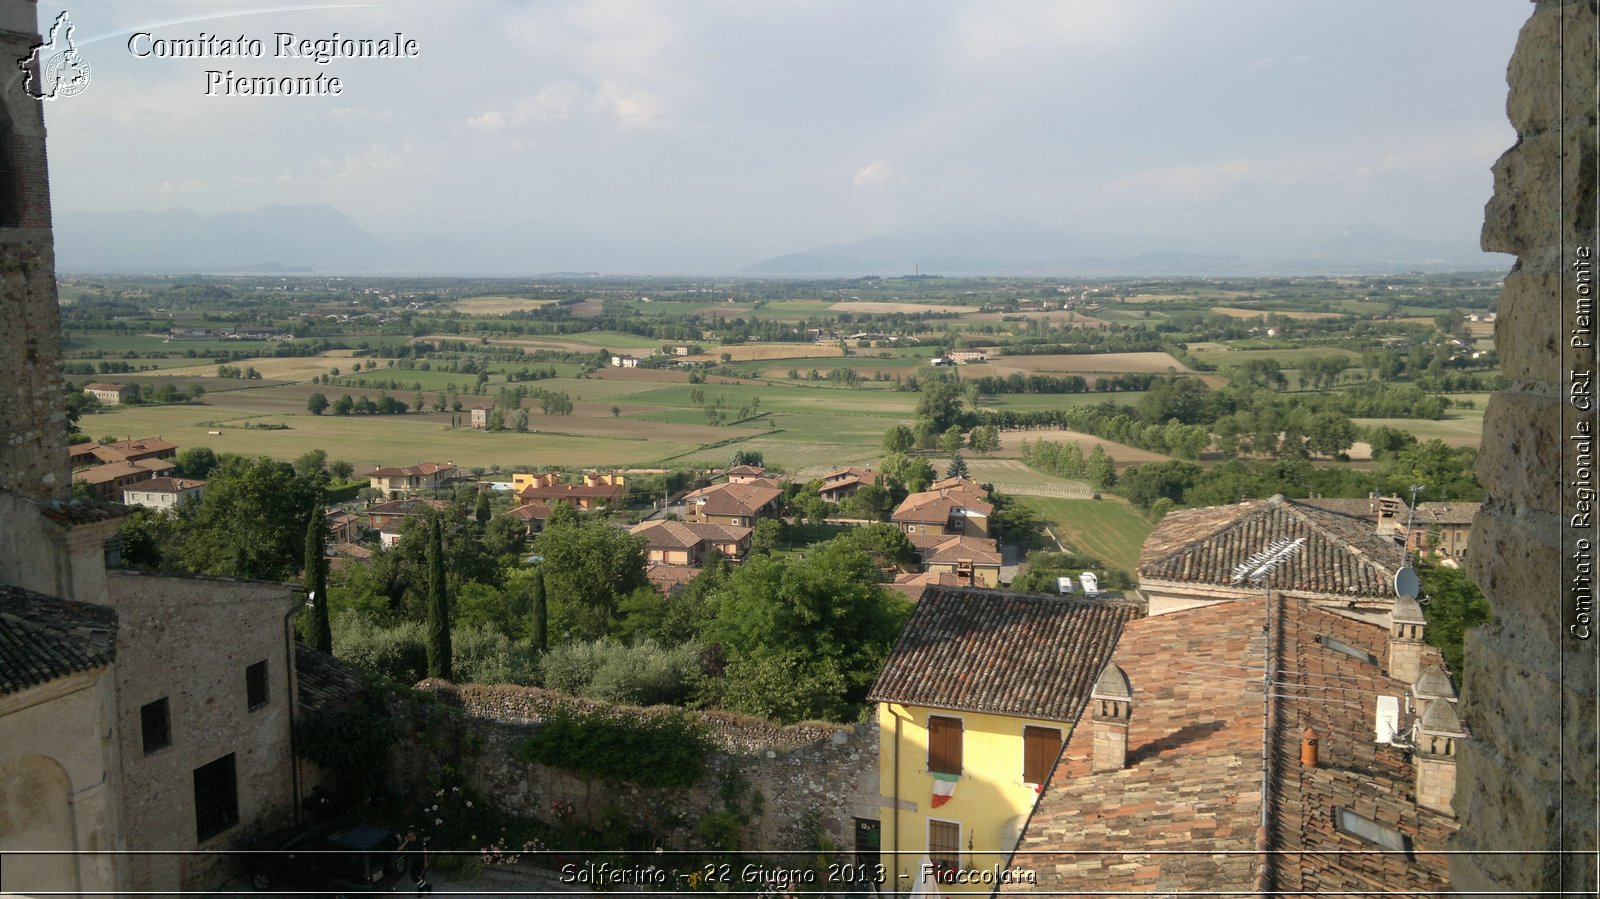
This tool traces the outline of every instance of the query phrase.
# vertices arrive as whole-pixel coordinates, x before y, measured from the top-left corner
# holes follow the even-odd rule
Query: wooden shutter
[[[928,767],[930,771],[958,775],[962,773],[962,748],[963,726],[960,719],[937,716],[929,716],[929,756]]]
[[[1024,731],[1024,772],[1023,779],[1025,783],[1040,784],[1044,783],[1061,750],[1061,733],[1060,729],[1031,726],[1025,726]]]

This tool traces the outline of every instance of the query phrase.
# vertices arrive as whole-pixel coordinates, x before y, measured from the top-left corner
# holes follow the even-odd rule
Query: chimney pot
[[[1319,744],[1319,736],[1313,728],[1308,727],[1302,732],[1301,743],[1301,762],[1303,766],[1314,768],[1318,766]]]

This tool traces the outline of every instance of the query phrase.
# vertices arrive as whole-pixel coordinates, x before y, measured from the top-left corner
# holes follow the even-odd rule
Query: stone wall
[[[36,499],[62,498],[70,493],[59,326],[45,152],[45,132],[41,103],[26,94],[20,76],[0,80],[0,487]],[[24,58],[37,41],[34,5],[17,3],[0,8],[0,57],[8,61]]]
[[[849,726],[815,723],[787,726],[729,713],[694,713],[707,728],[714,748],[708,759],[706,779],[698,787],[680,790],[607,785],[546,766],[529,764],[517,757],[517,747],[538,728],[541,717],[558,707],[580,710],[608,707],[628,716],[648,716],[673,710],[610,706],[527,687],[458,685],[429,681],[420,686],[466,713],[467,743],[477,751],[451,760],[474,789],[507,812],[550,820],[553,800],[572,801],[578,821],[597,822],[611,809],[627,809],[639,825],[655,831],[662,823],[652,816],[669,807],[686,823],[668,834],[674,848],[694,848],[692,824],[705,814],[724,808],[717,789],[727,771],[736,771],[761,798],[762,811],[744,834],[743,846],[773,849],[794,849],[797,823],[814,812],[835,844],[847,849],[854,844],[854,818],[878,819],[878,735],[875,723]],[[424,784],[429,747],[408,740],[398,747],[394,770],[400,780]]]
[[[1583,628],[1593,581],[1574,586],[1584,538],[1591,567],[1596,530],[1581,519],[1579,481],[1593,487],[1593,466],[1578,472],[1579,437],[1594,433],[1593,389],[1575,398],[1574,389],[1596,368],[1592,308],[1596,254],[1596,5],[1594,0],[1537,0],[1510,62],[1508,114],[1519,140],[1494,166],[1495,192],[1485,212],[1482,247],[1518,257],[1501,293],[1495,337],[1502,367],[1514,386],[1490,399],[1477,471],[1488,496],[1473,529],[1468,569],[1491,601],[1495,620],[1468,636],[1461,688],[1462,716],[1474,733],[1462,746],[1454,806],[1462,821],[1450,863],[1452,883],[1459,892],[1499,890],[1514,893],[1567,890],[1592,895],[1596,841],[1595,642]],[[1487,854],[1487,850],[1530,850],[1530,854]],[[1589,854],[1564,858],[1562,850]]]

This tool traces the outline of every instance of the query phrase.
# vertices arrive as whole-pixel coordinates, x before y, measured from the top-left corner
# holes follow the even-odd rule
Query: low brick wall
[[[619,706],[518,686],[457,685],[427,680],[418,686],[462,713],[463,742],[475,750],[452,760],[473,789],[511,814],[549,819],[553,801],[571,801],[578,819],[593,823],[620,809],[641,827],[663,834],[673,848],[693,848],[692,827],[704,815],[724,808],[717,791],[728,771],[736,771],[760,797],[761,810],[742,837],[744,846],[774,849],[795,848],[797,824],[813,813],[838,847],[853,846],[854,818],[878,818],[878,732],[875,722],[849,726],[814,722],[786,726],[737,714],[717,712],[691,713],[707,727],[714,748],[708,755],[706,779],[695,788],[662,789],[604,783],[518,758],[517,747],[539,728],[542,717],[559,707],[581,712],[605,707],[625,716],[645,717],[669,713],[674,709]],[[395,772],[406,780],[424,776],[430,751],[440,747],[437,733],[426,741],[406,740],[396,749]]]

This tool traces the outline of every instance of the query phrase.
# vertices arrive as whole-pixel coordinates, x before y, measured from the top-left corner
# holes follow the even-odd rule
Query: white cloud
[[[903,176],[897,174],[891,162],[886,159],[879,159],[855,171],[851,182],[856,189],[861,190],[884,187],[893,182],[905,180]]]

